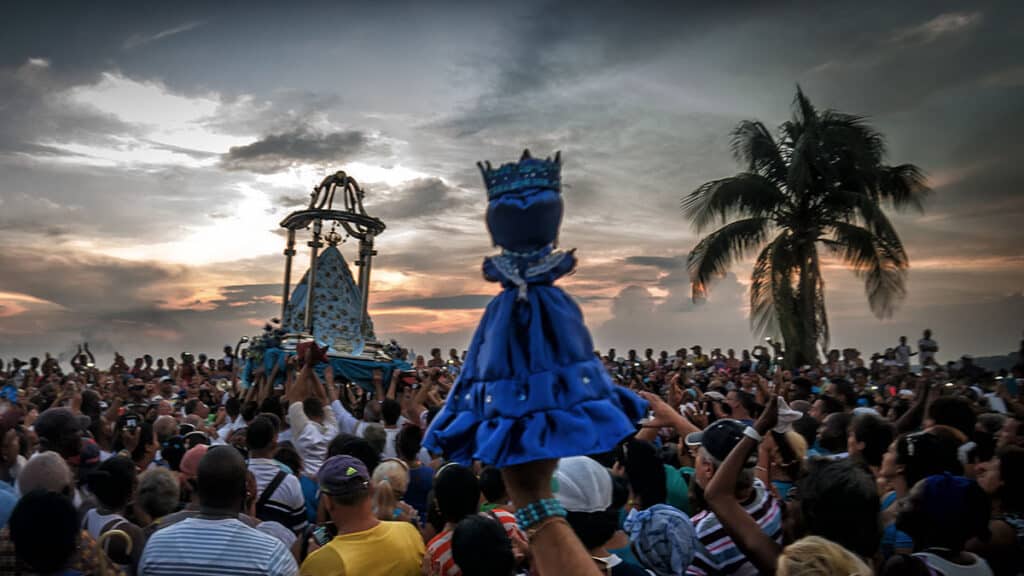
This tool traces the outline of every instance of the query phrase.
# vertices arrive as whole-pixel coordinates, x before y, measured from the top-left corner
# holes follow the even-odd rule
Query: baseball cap
[[[198,467],[201,460],[210,448],[204,444],[199,444],[186,451],[179,465],[179,470],[185,479],[193,479],[197,478],[198,472]]]
[[[75,415],[71,410],[61,407],[50,408],[42,412],[36,420],[33,428],[38,436],[52,439],[61,435],[64,431],[71,430],[87,430],[91,423],[91,419],[85,415]]]
[[[689,446],[701,446],[716,460],[723,461],[744,436],[743,432],[746,426],[738,420],[730,419],[720,419],[711,424],[702,431],[688,434],[685,439],[685,443]],[[756,464],[757,452],[753,451],[744,466],[751,467]]]
[[[605,511],[611,506],[613,490],[611,475],[602,465],[589,457],[579,456],[561,459],[554,474],[556,485],[555,496],[567,511],[591,513]]]
[[[322,493],[333,495],[340,495],[349,494],[368,487],[370,478],[369,474],[365,465],[360,459],[347,455],[337,455],[325,460],[318,473],[319,488]]]

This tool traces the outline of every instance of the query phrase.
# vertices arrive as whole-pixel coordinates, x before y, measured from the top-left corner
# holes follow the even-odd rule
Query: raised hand
[[[779,396],[772,395],[759,418],[755,424],[754,427],[757,432],[763,435],[773,430],[778,423],[778,414]]]
[[[654,427],[658,428],[665,427],[672,427],[679,417],[679,413],[670,405],[655,394],[648,392],[642,391],[638,393],[649,403],[653,416],[651,420],[642,422],[644,427]]]
[[[687,407],[685,410],[685,415],[693,424],[702,429],[708,426],[708,416],[706,411],[699,407],[699,404],[698,407]]]
[[[121,433],[122,441],[125,450],[130,453],[134,453],[135,449],[139,446],[141,428],[135,428],[134,430],[122,429]]]

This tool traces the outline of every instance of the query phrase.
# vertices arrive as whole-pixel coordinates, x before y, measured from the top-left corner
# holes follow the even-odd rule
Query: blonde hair
[[[826,539],[815,536],[808,536],[796,541],[784,548],[777,561],[777,576],[830,576],[834,575],[853,576],[873,576],[873,570],[854,554],[843,547]]]
[[[372,476],[372,482],[375,486],[379,486],[381,482],[387,482],[390,487],[399,494],[404,494],[407,489],[409,481],[408,467],[405,463],[397,459],[389,458],[382,461],[375,469]]]
[[[795,454],[795,459],[801,461],[805,458],[807,450],[807,441],[802,435],[795,431],[791,430],[785,433],[785,435],[787,442]]]

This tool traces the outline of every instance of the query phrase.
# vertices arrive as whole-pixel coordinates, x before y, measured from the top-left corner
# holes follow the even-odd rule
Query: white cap
[[[612,504],[613,485],[610,472],[595,460],[581,456],[560,459],[554,477],[557,483],[555,496],[567,511],[592,513],[607,510]]]

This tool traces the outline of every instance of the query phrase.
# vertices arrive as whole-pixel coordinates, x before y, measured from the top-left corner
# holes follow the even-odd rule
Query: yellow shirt
[[[300,576],[406,576],[419,576],[425,548],[420,532],[411,523],[383,521],[370,530],[337,536],[330,542],[307,557],[300,569]]]

